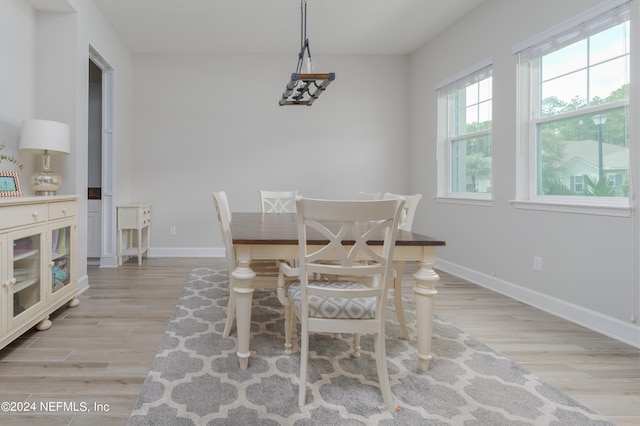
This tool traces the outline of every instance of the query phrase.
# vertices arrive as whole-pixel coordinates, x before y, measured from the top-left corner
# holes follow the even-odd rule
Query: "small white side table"
[[[143,254],[148,256],[151,215],[151,205],[142,203],[136,204],[117,205],[118,247],[118,263],[121,267],[123,256],[137,256],[139,265],[141,265]],[[123,231],[127,235],[123,241]]]

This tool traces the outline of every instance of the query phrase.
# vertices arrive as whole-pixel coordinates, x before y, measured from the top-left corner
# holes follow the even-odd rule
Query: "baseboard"
[[[81,294],[89,288],[89,282],[88,275],[84,275],[84,276],[78,279],[78,294]]]
[[[225,252],[224,248],[218,247],[205,248],[201,247],[193,248],[149,248],[149,257],[216,257],[225,258]]]
[[[542,293],[536,292],[513,283],[440,259],[436,259],[436,268],[474,283],[488,289],[496,292],[584,327],[635,347],[640,348],[640,325],[626,322],[547,295]]]
[[[99,262],[99,266],[102,268],[106,268],[111,267],[113,268],[118,267],[118,262],[116,257],[114,256],[110,256],[112,257],[101,257]]]

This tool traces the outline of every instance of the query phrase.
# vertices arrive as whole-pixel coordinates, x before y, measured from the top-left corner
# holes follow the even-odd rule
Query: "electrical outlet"
[[[170,226],[170,230],[169,231],[170,235],[176,235],[176,227],[174,226]]]
[[[537,271],[542,271],[543,268],[542,263],[542,257],[538,256],[534,256],[533,261],[533,269]]]

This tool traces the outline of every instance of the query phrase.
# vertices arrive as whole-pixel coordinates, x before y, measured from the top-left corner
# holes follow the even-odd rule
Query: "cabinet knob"
[[[62,208],[62,214],[65,215],[66,215],[67,211],[67,208]]]
[[[49,264],[50,267],[53,267],[55,265],[54,261],[50,261]]]
[[[34,219],[38,219],[37,218],[39,214],[39,212],[38,211],[34,211],[33,213],[32,211],[32,216]]]
[[[14,277],[9,280],[3,283],[4,288],[5,287],[9,287],[10,285],[14,285],[17,281],[15,277]]]

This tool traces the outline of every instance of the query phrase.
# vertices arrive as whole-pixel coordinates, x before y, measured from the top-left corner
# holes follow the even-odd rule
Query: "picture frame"
[[[0,197],[20,197],[22,193],[17,172],[0,171]]]

